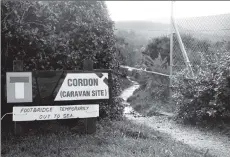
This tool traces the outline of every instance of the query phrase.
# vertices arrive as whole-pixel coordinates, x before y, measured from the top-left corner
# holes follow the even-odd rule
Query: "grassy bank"
[[[135,91],[133,95],[127,100],[131,105],[134,109],[136,111],[146,116],[157,116],[163,112],[174,113],[174,115],[178,115],[179,106],[175,103],[170,103],[166,101],[164,102],[155,100],[154,97],[154,93],[157,93],[157,89],[154,89],[154,86],[149,86],[148,88],[148,84],[146,85],[147,80],[135,79],[141,85],[140,88]],[[186,126],[191,126],[197,128],[202,131],[205,132],[211,132],[224,135],[230,137],[230,122],[220,123],[216,123],[212,122],[214,123],[209,123],[209,125],[202,125],[202,123],[196,123],[196,125],[188,124],[186,124]],[[181,123],[182,122],[177,119],[176,118],[177,122]],[[186,111],[190,112],[190,109]],[[185,123],[181,124],[185,125]],[[204,122],[206,121],[201,121]]]
[[[11,137],[6,140],[2,141],[2,156],[7,157],[33,157],[37,156],[50,157],[56,156],[63,157],[70,157],[74,156],[85,157],[112,157],[116,156],[123,157],[131,157],[135,156],[140,157],[145,157],[149,156],[156,157],[176,156],[181,157],[198,157],[202,156],[202,154],[193,150],[187,146],[173,140],[168,137],[157,132],[151,130],[145,126],[135,124],[127,120],[122,121],[116,121],[112,122],[104,121],[100,121],[97,126],[97,132],[93,135],[80,135],[75,133],[75,131],[70,129],[66,127],[59,127],[59,132],[55,134],[51,132],[47,134],[43,135],[38,133],[29,135],[19,138]]]
[[[135,80],[136,81],[140,84],[140,88],[135,91],[133,95],[127,100],[135,110],[143,115],[147,116],[151,116],[159,113],[160,112],[175,112],[177,108],[175,104],[170,104],[168,98],[168,90],[169,88],[167,86],[168,80],[165,80],[168,78],[162,78],[158,76],[154,75],[149,75],[145,76],[145,74],[140,74],[138,75],[142,77],[136,77]]]

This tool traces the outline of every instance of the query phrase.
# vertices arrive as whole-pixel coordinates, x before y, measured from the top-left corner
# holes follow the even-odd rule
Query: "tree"
[[[116,35],[118,39],[122,39],[121,42],[116,43],[119,44],[120,44],[120,51],[122,55],[126,58],[125,65],[133,66],[137,66],[139,65],[141,61],[142,55],[140,51],[141,47],[145,44],[147,43],[147,41],[142,35],[138,34],[137,33],[133,31],[129,31],[123,30],[121,29],[116,32]]]
[[[164,60],[166,59],[167,60],[167,64],[169,64],[169,59],[170,45],[170,41],[168,37],[162,37],[158,38],[152,39],[146,47],[145,51],[143,52],[144,54],[150,56],[154,61],[160,54],[160,57]]]
[[[126,65],[128,65],[128,60],[127,53],[126,49],[127,51],[127,46],[128,44],[125,40],[124,38],[116,36],[116,47],[118,51],[118,56],[116,57],[119,61],[120,59],[121,64]]]
[[[12,61],[19,59],[24,61],[24,69],[29,71],[34,70],[69,70],[82,69],[82,64],[84,59],[92,59],[96,69],[112,69],[116,72],[119,64],[115,57],[116,53],[114,30],[113,22],[111,20],[104,2],[76,1],[1,1],[2,7],[1,13],[2,23],[1,32],[2,30],[2,72],[12,70]],[[119,104],[115,104],[115,98],[119,92],[119,80],[117,76],[113,74],[113,92],[114,96],[113,103],[110,111],[113,113],[112,108],[115,107],[117,111]]]
[[[8,1],[3,1],[3,12],[2,16],[3,22],[2,34],[5,39],[2,46],[3,48],[3,52],[12,51],[7,54],[13,54],[12,58],[17,59],[26,58],[25,62],[27,70],[38,69],[71,69],[74,67],[80,68],[83,58],[91,58],[100,66],[99,62],[104,64],[103,66],[108,68],[110,65],[105,65],[104,60],[108,62],[112,60],[112,56],[115,50],[114,45],[115,40],[113,36],[113,24],[108,15],[106,15],[106,6],[101,2],[79,2],[75,1],[67,2],[30,2],[22,1],[18,2]],[[109,53],[106,56],[105,53]],[[36,69],[34,63],[36,63]]]
[[[199,40],[195,38],[189,34],[182,34],[181,37],[185,48],[191,63],[194,65],[195,64],[199,64],[199,57],[198,52],[203,52],[208,53],[211,46],[211,44],[209,41],[203,40]],[[166,64],[169,65],[170,63],[170,59],[169,55],[170,51],[170,39],[167,37],[158,37],[160,38],[156,38],[152,39],[146,47],[144,54],[149,55],[153,60],[155,59],[160,55],[163,60],[166,60]],[[174,62],[176,65],[179,60],[179,63],[184,63],[184,60],[181,49],[180,48],[178,40],[174,34],[173,40],[174,38],[173,44]]]

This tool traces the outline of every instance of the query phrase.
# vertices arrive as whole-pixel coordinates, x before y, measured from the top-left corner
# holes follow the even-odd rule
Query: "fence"
[[[142,56],[142,62],[137,65],[140,72],[143,68],[141,75],[143,76],[148,75],[149,80],[159,80],[157,81],[151,81],[157,86],[161,85],[161,87],[165,89],[163,90],[170,89],[170,86],[175,87],[175,83],[172,78],[171,85],[167,83],[162,79],[162,75],[166,78],[171,78],[181,72],[187,72],[187,77],[191,77],[194,72],[194,77],[200,67],[201,69],[203,65],[201,64],[202,54],[205,54],[219,52],[230,51],[230,14],[221,14],[223,15],[207,16],[188,18],[173,18],[175,26],[171,22],[171,25],[167,30],[164,29],[160,30],[144,30],[151,32],[155,31],[158,32],[162,32],[162,35],[157,36],[153,37],[161,40],[157,40],[152,39],[154,44],[161,41],[167,43],[167,44],[160,46],[168,48],[159,49],[159,54],[163,54],[165,50],[165,52],[173,56],[168,55],[170,64],[172,68],[170,74],[170,66],[163,68],[162,59],[157,58],[153,59],[150,54],[149,50],[143,49],[140,52],[144,52]],[[172,33],[172,40],[169,39]],[[187,68],[190,64],[191,69]],[[170,27],[173,29],[170,33]],[[147,86],[150,84],[146,82]],[[165,36],[165,39],[162,38]]]
[[[195,70],[194,68],[199,65],[201,56],[200,57],[200,53],[205,53],[223,51],[229,51],[230,47],[230,23],[227,21],[230,21],[230,14],[222,14],[224,15],[206,16],[193,18],[175,19],[187,54],[193,68]],[[182,70],[185,66],[182,54],[180,49],[178,49],[178,40],[175,36],[173,42],[174,43],[173,50],[173,57],[174,65],[173,63],[174,72],[176,72]]]

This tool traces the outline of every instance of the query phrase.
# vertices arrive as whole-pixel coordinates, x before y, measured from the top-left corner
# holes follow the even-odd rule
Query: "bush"
[[[201,65],[196,68],[197,72],[194,79],[187,78],[186,71],[183,71],[177,74],[174,79],[175,81],[175,93],[173,96],[176,103],[180,106],[177,117],[178,120],[184,123],[195,124],[200,124],[204,125],[211,124],[215,124],[221,122],[226,122],[230,120],[230,67],[230,53],[225,51],[221,52],[199,53],[201,58]]]
[[[158,37],[160,38],[155,38],[151,40],[147,46],[145,51],[143,53],[150,56],[153,60],[158,58],[160,56],[162,59],[167,61],[166,64],[169,64],[169,60],[170,46],[170,39],[167,37]]]
[[[147,91],[149,91],[149,96],[150,96],[152,100],[156,101],[167,102],[169,97],[169,78],[166,76],[164,76],[157,74],[142,72],[139,71],[134,75],[136,79],[137,79],[141,86],[140,88],[144,89]],[[166,74],[170,73],[169,72],[169,69],[167,65],[165,68],[167,61],[165,58],[164,61],[159,53],[158,58],[152,59],[149,58],[151,57],[145,56],[144,64],[148,66],[147,70],[150,71]],[[153,65],[148,64],[151,62]]]
[[[4,74],[2,77],[6,77],[4,72],[13,70],[13,60],[23,60],[24,64],[24,70],[28,71],[37,70],[82,70],[84,59],[89,59],[93,60],[95,69],[111,69],[114,71],[118,71],[119,62],[116,58],[116,52],[114,31],[114,26],[112,21],[109,16],[106,6],[104,2],[74,1],[46,1],[1,1],[1,13],[2,22],[1,33],[2,41],[1,39],[2,48],[1,46],[2,56],[1,69]],[[117,97],[120,91],[119,79],[117,75],[112,75],[113,79],[113,93],[112,104],[104,104],[105,106],[100,108],[101,110],[109,108],[105,116],[116,117],[120,114],[122,105],[117,102]]]

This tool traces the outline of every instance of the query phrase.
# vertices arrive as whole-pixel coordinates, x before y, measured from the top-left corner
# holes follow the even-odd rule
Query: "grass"
[[[176,104],[171,104],[168,102],[164,102],[169,100],[166,100],[168,99],[163,97],[167,97],[168,92],[167,90],[167,86],[168,80],[164,77],[160,77],[157,75],[148,75],[137,73],[135,73],[140,75],[140,77],[134,77],[135,79],[134,80],[138,82],[140,84],[140,88],[135,91],[134,90],[133,96],[132,96],[127,100],[133,108],[136,111],[140,113],[145,116],[151,116],[157,114],[159,113],[157,112],[167,112],[174,113],[177,109],[177,108]]]
[[[60,126],[56,127],[57,133],[51,132],[44,135],[40,134],[31,134],[21,138],[12,136],[6,140],[2,141],[2,157],[36,157],[40,156],[45,157],[111,157],[117,156],[122,157],[169,157],[173,156],[180,157],[200,157],[204,154],[193,150],[189,147],[179,142],[176,142],[169,137],[165,135],[158,132],[154,131],[147,127],[142,125],[138,125],[128,120],[124,119],[123,121],[111,121],[105,120],[98,122],[97,127],[97,132],[92,135],[81,135],[76,133],[68,127]]]
[[[166,135],[152,130],[144,125],[138,125],[131,121],[125,119],[122,121],[114,121],[102,120],[97,123],[97,132],[92,135],[88,135],[80,134],[78,127],[72,128],[57,123],[34,125],[33,130],[23,137],[16,137],[11,134],[4,134],[4,139],[2,142],[1,153],[3,157],[58,157],[112,157],[116,156],[123,157],[169,157],[173,156],[180,157],[200,157],[204,154],[193,150],[190,147],[179,142],[176,142]],[[122,78],[121,82],[122,90],[132,85],[128,79]]]

